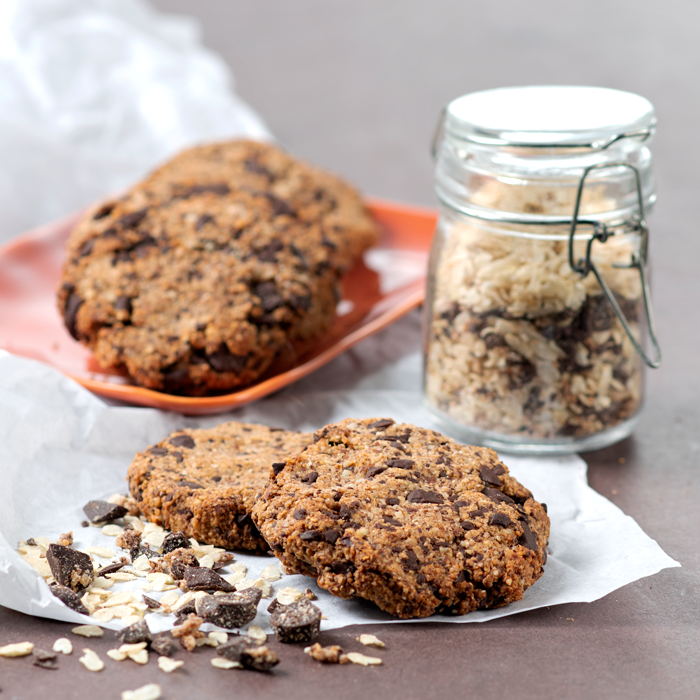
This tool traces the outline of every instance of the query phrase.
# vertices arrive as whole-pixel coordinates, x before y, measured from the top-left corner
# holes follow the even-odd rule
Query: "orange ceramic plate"
[[[236,392],[200,397],[175,396],[137,386],[126,376],[99,366],[88,349],[70,337],[56,309],[55,296],[64,256],[64,245],[80,213],[23,234],[0,249],[0,347],[20,356],[36,359],[60,370],[97,394],[130,403],[195,415],[223,412],[266,396],[309,374],[357,343],[384,328],[420,304],[424,300],[427,256],[436,221],[434,211],[372,199],[368,206],[383,231],[379,246],[367,252],[363,260],[343,278],[342,297],[334,326],[327,334],[313,341],[291,347],[257,383]]]

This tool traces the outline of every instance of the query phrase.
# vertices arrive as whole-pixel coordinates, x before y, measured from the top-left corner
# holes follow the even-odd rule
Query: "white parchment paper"
[[[222,59],[201,45],[199,22],[193,18],[161,14],[142,0],[1,0],[0,11],[0,242],[35,226],[66,215],[132,183],[179,150],[193,143],[243,136],[268,140],[272,138],[259,116],[235,94],[232,74]]]
[[[14,551],[19,540],[38,536],[56,537],[62,532],[73,530],[76,548],[93,545],[106,546],[121,554],[113,540],[96,528],[80,528],[86,501],[126,492],[125,475],[133,455],[179,427],[209,426],[231,419],[265,423],[291,429],[314,430],[328,422],[349,417],[387,416],[427,426],[431,424],[419,401],[420,356],[416,349],[418,333],[417,315],[412,315],[376,338],[372,338],[308,378],[274,396],[225,416],[194,419],[150,409],[110,406],[51,368],[0,351],[0,604],[33,615],[83,623],[91,620],[65,607],[51,593],[39,575]],[[429,621],[479,622],[545,606],[571,602],[591,602],[624,585],[668,567],[679,566],[622,511],[587,485],[585,463],[577,456],[557,458],[526,458],[502,455],[514,476],[532,490],[536,498],[548,504],[551,523],[550,555],[542,578],[526,592],[523,600],[503,608],[456,617],[435,616]],[[317,588],[312,578],[290,575],[273,584],[273,589],[289,586],[316,591],[318,604],[326,616],[322,630],[358,623],[395,622],[368,602],[340,600]],[[236,554],[236,561],[244,562],[253,578],[272,561],[269,557]],[[171,619],[153,612],[146,617],[153,632],[171,628]],[[138,590],[144,579],[113,586],[112,590]],[[267,628],[268,616],[264,599],[255,623]],[[123,625],[116,620],[102,625],[116,629]],[[147,592],[156,599],[161,593]]]

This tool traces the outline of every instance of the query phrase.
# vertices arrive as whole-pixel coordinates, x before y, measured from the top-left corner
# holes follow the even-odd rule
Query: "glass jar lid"
[[[492,89],[468,94],[454,100],[447,106],[443,128],[452,138],[482,145],[518,147],[573,147],[595,150],[605,149],[623,136],[636,136],[645,141],[652,135],[656,122],[653,105],[646,99],[633,93],[607,88],[579,86],[527,86]]]

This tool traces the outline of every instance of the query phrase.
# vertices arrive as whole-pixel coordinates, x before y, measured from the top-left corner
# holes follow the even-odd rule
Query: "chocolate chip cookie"
[[[265,551],[269,548],[252,522],[250,514],[256,494],[266,485],[274,465],[301,451],[312,439],[311,434],[280,430],[262,425],[228,422],[211,429],[191,429],[176,431],[157,444],[136,455],[128,471],[129,488],[147,519],[172,531],[181,531],[201,542],[227,548]]]
[[[331,176],[304,165],[273,146],[244,141],[191,148],[119,199],[93,209],[71,233],[57,303],[71,336],[89,346],[102,366],[126,371],[137,384],[165,392],[195,395],[238,388],[252,383],[264,373],[278,353],[291,342],[319,336],[333,324],[340,276],[364,249],[376,241],[376,228],[353,189]]]
[[[254,522],[287,571],[316,577],[319,585],[338,597],[362,597],[374,602],[379,608],[401,618],[424,617],[439,611],[462,614],[479,609],[501,606],[522,598],[523,592],[543,574],[550,525],[545,506],[534,500],[531,493],[513,478],[494,452],[486,448],[464,446],[438,433],[388,419],[346,420],[315,432],[313,445],[273,467],[272,479],[256,502],[252,513]]]

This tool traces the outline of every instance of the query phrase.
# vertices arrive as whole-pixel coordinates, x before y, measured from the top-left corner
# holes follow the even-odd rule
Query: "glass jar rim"
[[[532,148],[573,147],[580,149],[603,150],[626,136],[644,142],[652,136],[656,121],[653,105],[645,98],[631,92],[599,87],[550,85],[498,88],[471,93],[452,100],[445,109],[444,128],[446,134],[459,140],[483,145]]]

